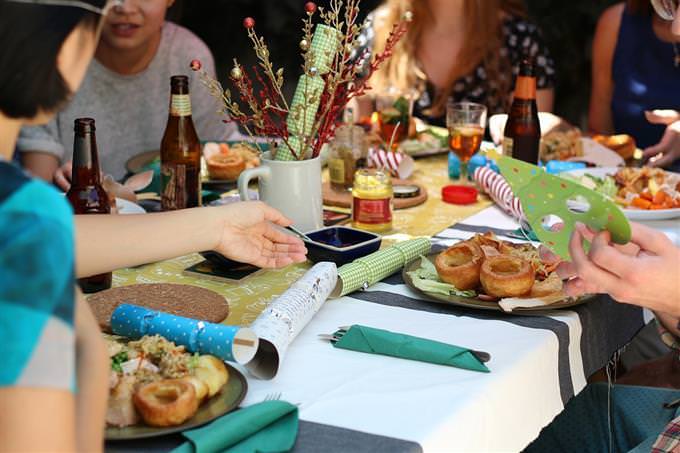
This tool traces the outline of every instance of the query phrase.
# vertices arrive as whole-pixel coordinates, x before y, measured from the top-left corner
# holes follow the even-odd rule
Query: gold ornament
[[[231,71],[230,74],[231,78],[236,79],[234,80],[239,80],[241,79],[243,75],[241,70],[239,66],[234,66]]]
[[[299,44],[300,49],[305,52],[309,50],[309,43],[306,39],[302,39]]]
[[[312,76],[312,77],[317,75],[318,73],[318,69],[315,67],[311,67],[309,70],[309,75]]]
[[[411,22],[413,19],[413,13],[410,11],[406,11],[403,15],[403,19],[408,22]]]

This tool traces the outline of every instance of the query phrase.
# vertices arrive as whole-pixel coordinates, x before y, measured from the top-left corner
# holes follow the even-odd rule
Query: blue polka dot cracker
[[[630,224],[618,206],[612,200],[601,194],[586,188],[579,184],[547,173],[541,167],[495,153],[494,157],[503,176],[511,186],[514,194],[520,201],[527,220],[542,243],[564,259],[571,260],[568,248],[569,240],[576,222],[583,223],[595,231],[609,230],[613,243],[624,244],[631,240]],[[548,220],[564,224],[559,227],[550,227]]]
[[[185,346],[188,352],[213,355],[224,360],[244,364],[250,361],[257,351],[259,341],[253,331],[247,328],[211,323],[152,310],[134,305],[128,304],[120,304],[113,313],[111,317],[111,329],[115,334],[134,339],[140,338],[146,335],[159,335],[176,344]]]

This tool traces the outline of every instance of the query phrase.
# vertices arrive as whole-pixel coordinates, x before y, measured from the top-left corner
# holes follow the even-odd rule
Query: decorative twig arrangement
[[[364,25],[357,24],[360,0],[331,0],[327,10],[310,1],[305,4],[306,17],[302,19],[303,36],[299,44],[303,57],[302,73],[292,102],[288,104],[282,92],[283,68],[276,69],[270,60],[269,50],[264,39],[255,32],[255,20],[249,17],[243,21],[259,63],[252,67],[249,75],[244,67],[235,59],[229,78],[235,90],[223,89],[222,85],[203,70],[199,61],[193,60],[190,68],[200,72],[202,82],[223,105],[222,113],[228,115],[224,122],[237,122],[253,138],[264,136],[269,139],[277,160],[300,160],[318,157],[323,144],[332,139],[339,116],[350,100],[365,93],[370,87],[367,81],[392,54],[397,43],[406,32],[411,18],[410,12],[394,25],[386,41],[384,50],[369,57],[370,49],[359,50],[358,38]],[[323,23],[314,24],[313,19],[317,11]],[[253,88],[253,79],[260,85],[259,91]]]

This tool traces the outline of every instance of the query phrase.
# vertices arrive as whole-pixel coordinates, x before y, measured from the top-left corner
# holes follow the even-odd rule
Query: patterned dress
[[[74,391],[76,382],[74,320],[74,258],[73,213],[64,196],[46,184],[29,178],[14,164],[0,161],[0,333],[3,364],[0,368],[0,387],[23,387],[44,388]]]
[[[555,64],[537,26],[524,18],[511,16],[502,21],[502,45],[498,51],[501,58],[501,69],[496,77],[490,77],[483,62],[467,75],[455,81],[450,98],[457,102],[466,101],[480,103],[487,106],[489,114],[504,113],[508,110],[516,76],[519,70],[519,64],[524,57],[532,57],[536,64],[537,89],[552,89],[555,84]],[[423,80],[423,86],[415,87],[421,93],[414,106],[414,115],[425,120],[431,124],[445,126],[445,115],[432,116],[429,111],[435,98],[437,89],[429,80]],[[366,26],[359,38],[360,49],[373,48],[374,34],[373,26]],[[372,24],[375,12],[367,17],[368,24]],[[498,94],[500,84],[507,88]],[[511,80],[506,80],[511,75]]]

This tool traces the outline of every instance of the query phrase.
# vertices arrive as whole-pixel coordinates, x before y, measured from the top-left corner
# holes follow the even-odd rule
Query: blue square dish
[[[382,237],[376,234],[347,227],[337,226],[323,228],[305,233],[312,241],[304,241],[308,251],[308,259],[313,262],[330,261],[340,266],[356,259],[367,255],[379,249]]]

